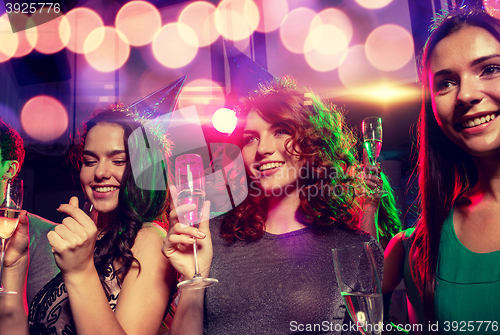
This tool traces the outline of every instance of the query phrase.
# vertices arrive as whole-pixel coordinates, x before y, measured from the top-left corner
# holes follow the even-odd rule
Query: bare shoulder
[[[153,250],[159,251],[161,255],[161,249],[163,242],[163,240],[166,236],[166,231],[162,227],[157,224],[153,223],[145,223],[138,233],[135,240],[134,246],[132,247],[132,251],[135,257],[141,256],[139,255],[143,253],[147,253],[150,255]]]

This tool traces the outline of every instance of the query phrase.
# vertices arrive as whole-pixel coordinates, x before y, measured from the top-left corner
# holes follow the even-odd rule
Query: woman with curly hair
[[[423,325],[423,332],[453,333],[465,330],[476,333],[493,333],[498,330],[500,303],[500,226],[497,221],[500,208],[499,158],[500,146],[500,124],[497,118],[500,108],[500,21],[483,10],[464,7],[440,15],[433,25],[423,53],[421,75],[423,90],[423,101],[419,121],[419,182],[422,213],[414,232],[398,234],[389,245],[386,254],[386,274],[384,286],[396,285],[404,277],[408,296],[410,322]],[[440,326],[429,330],[428,324]]]
[[[178,222],[183,213],[193,209],[188,206],[180,206],[171,212],[170,230],[163,251],[177,270],[185,277],[193,277],[191,245],[197,238],[201,275],[219,279],[219,284],[205,290],[182,290],[170,334],[238,334],[283,333],[310,330],[327,333],[338,333],[342,325],[348,333],[350,317],[347,312],[336,281],[332,258],[332,249],[360,242],[371,242],[381,273],[383,260],[381,248],[373,238],[357,229],[359,208],[356,188],[365,185],[355,172],[358,166],[354,153],[355,139],[345,123],[343,115],[333,106],[326,105],[312,92],[300,87],[291,78],[282,78],[264,86],[241,104],[238,111],[238,125],[230,140],[240,147],[247,175],[249,194],[243,203],[222,217],[200,224],[200,228],[183,228]]]
[[[151,222],[165,212],[167,191],[153,191],[143,183],[155,184],[156,169],[162,167],[151,163],[159,162],[164,158],[161,150],[140,150],[140,140],[134,134],[135,130],[143,131],[141,124],[120,109],[108,109],[99,112],[84,125],[81,143],[76,148],[75,158],[80,164],[80,182],[85,195],[94,210],[88,215],[80,209],[77,197],[71,198],[68,204],[62,204],[57,210],[68,215],[63,222],[47,235],[60,273],[40,290],[29,306],[29,334],[76,334],[82,335],[115,334],[147,334],[156,335],[166,312],[174,287],[174,271],[161,252],[162,242],[167,232]],[[131,164],[137,167],[153,166],[140,176],[134,175]],[[28,334],[28,325],[17,325],[22,328],[5,334]],[[154,136],[149,136],[148,141],[154,141]],[[19,283],[26,279],[20,278]]]

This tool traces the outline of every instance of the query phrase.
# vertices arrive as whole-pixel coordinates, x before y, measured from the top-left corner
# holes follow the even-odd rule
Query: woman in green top
[[[419,181],[422,210],[421,218],[409,241],[414,241],[409,250],[407,236],[402,232],[389,244],[386,254],[384,285],[386,290],[401,279],[405,262],[407,263],[405,277],[414,280],[421,300],[411,302],[423,332],[436,331],[438,324],[440,333],[455,333],[461,331],[479,333],[498,332],[500,320],[500,223],[497,216],[500,211],[500,121],[496,119],[500,112],[500,21],[492,17],[485,10],[461,8],[443,15],[435,21],[423,52],[421,74],[423,89],[423,103],[419,123]]]

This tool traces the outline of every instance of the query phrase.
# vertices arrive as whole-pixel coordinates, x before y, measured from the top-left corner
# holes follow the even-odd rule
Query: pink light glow
[[[223,0],[218,5],[215,12],[215,26],[219,33],[224,36],[224,38],[235,41],[244,39],[248,37],[257,29],[259,22],[259,9],[253,1],[249,0]]]
[[[152,44],[153,53],[156,59],[164,66],[170,68],[180,68],[190,63],[194,58],[198,52],[198,48],[192,45],[198,42],[189,44],[184,40],[188,39],[197,41],[196,33],[187,25],[180,23],[171,23],[162,27],[159,32],[155,37]]]
[[[189,38],[182,33],[181,35],[187,43],[195,47],[203,47],[212,44],[220,35],[215,26],[214,16],[216,8],[215,5],[205,1],[196,1],[185,7],[179,17],[178,22],[186,25],[192,28],[197,37],[197,40]]]
[[[483,4],[487,12],[492,16],[498,19],[500,19],[500,0],[483,0]]]
[[[316,15],[312,21],[310,26],[310,30],[313,30],[318,27],[324,25],[330,25],[334,26],[338,28],[342,31],[346,38],[349,44],[351,40],[353,35],[353,29],[351,21],[345,13],[340,10],[333,8],[329,8],[322,11]]]
[[[64,107],[59,101],[52,97],[42,95],[31,99],[23,106],[21,113],[21,123],[23,128],[28,135],[37,140],[44,142],[50,142],[60,137],[66,130],[68,126],[68,117],[66,109]]]
[[[357,3],[363,7],[364,7],[368,9],[377,9],[382,8],[388,5],[388,4],[392,2],[392,0],[356,0]]]
[[[22,13],[16,13],[12,12],[9,17],[11,24],[16,27],[19,31],[16,34],[18,38],[18,45],[15,53],[12,57],[22,57],[30,53],[33,49],[36,44],[38,37],[37,28],[33,27],[29,29],[25,29],[29,27],[29,17]],[[19,30],[20,29],[24,29],[25,30]]]
[[[287,14],[289,9],[288,2],[285,0],[254,0],[259,10],[260,16],[259,24],[257,28],[257,31],[265,33],[273,31],[279,28],[284,19]]]
[[[84,53],[87,61],[92,67],[101,72],[110,72],[119,69],[128,59],[130,52],[130,47],[126,38],[121,32],[111,27],[104,27],[102,28],[98,28],[91,32],[85,41],[84,46],[84,50],[90,50],[92,49],[91,45],[95,43],[95,41],[100,39],[102,33],[104,36],[102,43],[96,48],[93,51]]]
[[[364,45],[355,45],[349,49],[348,55],[343,63],[339,67],[338,72],[341,82],[348,88],[360,88],[375,84],[380,82],[383,72],[382,72],[371,65],[366,56]]]
[[[160,30],[162,22],[160,14],[155,6],[145,1],[133,1],[127,3],[121,8],[116,17],[115,24],[116,28],[125,35],[132,46],[142,46],[150,43],[153,39],[156,33]]]
[[[102,42],[104,38],[104,34],[99,34],[97,42],[90,44],[89,50],[84,50],[85,41],[92,31],[104,27],[101,17],[94,11],[88,8],[80,7],[81,8],[76,8],[67,13],[62,20],[59,29],[60,39],[67,42],[67,48],[73,52],[81,54],[95,50]]]
[[[311,24],[317,13],[308,8],[300,7],[289,12],[286,16],[280,28],[280,37],[283,44],[288,50],[294,53],[303,53],[304,51],[305,42],[309,34]]]
[[[30,18],[34,23],[37,27],[38,33],[38,37],[37,42],[34,48],[40,53],[49,54],[55,53],[61,50],[65,47],[68,42],[68,40],[63,41],[59,33],[59,27],[63,18],[63,16],[53,11],[46,13],[44,12],[40,13],[37,10]],[[44,22],[46,23],[41,24],[39,22]],[[51,21],[45,22],[47,20]]]
[[[212,118],[212,122],[215,129],[220,132],[229,134],[233,132],[236,126],[237,122],[237,118],[234,111],[230,109],[226,108],[219,108],[214,114]]]
[[[13,33],[10,23],[6,13],[0,17],[0,63],[4,62],[8,60],[13,57],[16,52],[19,43],[17,34]]]
[[[347,55],[347,51],[348,43],[347,38],[343,32],[338,28],[332,25],[323,25],[311,30],[311,31],[306,40],[304,48],[305,50],[304,55],[306,60],[310,67],[317,71],[324,72],[330,71],[338,67],[345,59]]]
[[[392,71],[397,70],[403,67],[412,59],[414,52],[413,38],[409,32],[401,26],[390,24],[379,27],[372,31],[366,40],[365,51],[368,59],[372,65],[381,70],[386,71]]]
[[[208,79],[196,79],[184,85],[184,86],[179,96],[178,109],[195,105],[202,124],[208,122],[210,122],[212,114],[218,109],[224,107],[225,99],[224,91],[220,85]]]

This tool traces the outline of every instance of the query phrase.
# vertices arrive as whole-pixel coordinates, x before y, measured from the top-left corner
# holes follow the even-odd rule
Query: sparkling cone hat
[[[224,44],[229,65],[231,85],[231,92],[234,92],[238,98],[247,96],[254,91],[258,90],[261,84],[266,84],[272,81],[275,77],[235,47],[230,45],[226,40]]]
[[[167,85],[145,97],[131,104],[126,108],[137,110],[137,117],[140,117],[148,119],[153,119],[155,118],[173,111],[177,105],[178,97],[187,76],[183,76],[183,77]]]

